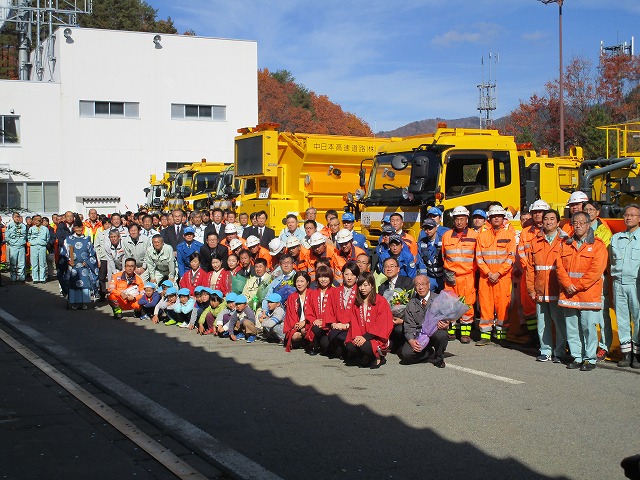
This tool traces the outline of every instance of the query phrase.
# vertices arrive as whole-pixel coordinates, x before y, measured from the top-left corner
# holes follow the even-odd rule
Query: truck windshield
[[[216,192],[218,185],[220,177],[220,173],[197,173],[194,178],[193,191],[193,195],[201,194],[205,193]]]
[[[172,190],[171,192],[172,196],[181,195],[189,195],[191,190],[192,177],[194,172],[192,170],[187,172],[183,172],[176,174],[175,180],[172,184]]]
[[[391,165],[392,158],[398,155],[403,155],[408,158],[413,157],[413,152],[405,152],[386,155],[381,155],[376,157],[369,180],[365,203],[369,205],[411,205],[420,204],[420,198],[415,197],[411,199],[403,197],[403,188],[407,188],[410,183],[413,165],[409,164],[404,170],[395,170]],[[433,192],[438,169],[438,164],[436,160],[430,159],[427,168],[428,176],[425,180],[426,187],[425,192],[429,193]]]

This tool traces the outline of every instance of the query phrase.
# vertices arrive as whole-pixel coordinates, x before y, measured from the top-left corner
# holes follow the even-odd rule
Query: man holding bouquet
[[[408,303],[404,313],[404,333],[407,341],[400,351],[400,357],[404,364],[411,364],[420,362],[428,359],[432,350],[435,352],[433,362],[436,367],[445,368],[444,354],[448,344],[447,330],[450,325],[449,321],[442,320],[437,322],[437,329],[429,338],[427,344],[421,344],[418,339],[421,333],[426,313],[431,304],[439,295],[430,291],[430,279],[424,275],[417,275],[414,281],[415,294]]]

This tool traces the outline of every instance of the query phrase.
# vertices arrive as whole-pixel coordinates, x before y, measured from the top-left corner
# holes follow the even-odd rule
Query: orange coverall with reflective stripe
[[[479,234],[476,247],[476,257],[477,265],[480,271],[480,277],[478,293],[480,304],[480,332],[490,332],[495,321],[497,328],[502,329],[505,321],[507,320],[511,297],[512,281],[512,270],[515,260],[516,246],[514,233],[510,230],[503,228],[495,229],[491,228]],[[496,284],[489,281],[488,274],[497,272],[501,275]]]
[[[527,287],[526,277],[531,269],[528,259],[532,242],[536,237],[540,229],[533,224],[521,231],[517,250],[519,263],[522,271],[522,275],[519,288],[520,298],[523,314],[525,319],[535,319],[537,315],[536,312],[536,303],[530,296]]]
[[[476,301],[475,272],[477,267],[475,261],[475,252],[478,233],[472,228],[465,228],[462,232],[457,232],[454,230],[449,230],[445,232],[442,238],[442,253],[444,264],[444,269],[455,273],[455,285],[449,285],[445,280],[445,290],[453,291],[460,297],[464,297],[465,303],[471,307],[462,317],[460,321],[465,324],[473,323],[474,307]]]
[[[556,262],[562,242],[561,234],[559,229],[551,245],[546,239],[544,232],[540,231],[532,241],[528,254],[528,264],[531,268],[527,269],[526,280],[527,290],[528,294],[535,293],[537,302],[544,303],[555,301],[557,302],[559,297],[559,285],[556,270]]]

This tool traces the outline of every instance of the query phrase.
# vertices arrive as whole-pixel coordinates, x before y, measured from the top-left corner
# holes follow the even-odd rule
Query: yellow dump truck
[[[210,205],[210,196],[217,191],[223,170],[229,166],[229,164],[215,162],[208,162],[203,158],[201,161],[181,168],[177,170],[167,195],[166,209],[170,211],[175,209],[196,210],[208,209]]]
[[[381,232],[381,224],[384,217],[396,211],[403,213],[406,228],[417,238],[420,232],[421,218],[428,208],[435,206],[444,211],[443,220],[445,224],[450,222],[449,211],[458,205],[465,205],[469,210],[486,209],[490,201],[500,201],[517,219],[521,210],[541,197],[562,211],[571,192],[578,188],[578,170],[581,160],[581,149],[574,148],[568,157],[550,158],[544,155],[539,156],[531,149],[518,148],[512,136],[501,135],[497,130],[453,128],[440,124],[435,133],[393,140],[380,148],[372,163],[368,184],[357,193],[356,207],[360,216],[363,233],[372,245],[376,245]]]
[[[343,196],[358,186],[360,165],[364,158],[372,158],[381,146],[389,143],[391,139],[381,138],[277,132],[278,124],[263,124],[253,128],[240,129],[235,141],[235,179],[226,181],[228,185],[239,189],[235,198],[237,210],[249,213],[262,210],[267,212],[270,226],[279,231],[282,227],[282,219],[290,212],[301,216],[308,207],[317,208],[319,220],[328,209],[340,209],[344,204]],[[237,179],[240,184],[232,185]]]

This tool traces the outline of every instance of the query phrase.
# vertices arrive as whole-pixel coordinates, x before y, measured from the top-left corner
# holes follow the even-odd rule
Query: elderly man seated
[[[136,262],[135,258],[127,258],[124,263],[124,271],[113,274],[108,289],[109,293],[108,298],[108,303],[112,307],[114,319],[121,319],[123,310],[133,310],[138,314],[141,308],[137,301],[142,297],[144,290],[144,283],[141,277],[135,274]]]

